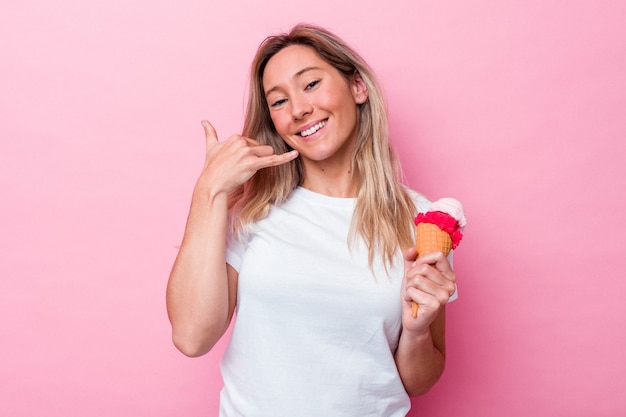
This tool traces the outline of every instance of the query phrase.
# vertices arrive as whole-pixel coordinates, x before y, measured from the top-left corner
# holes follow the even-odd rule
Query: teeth
[[[320,129],[326,125],[327,121],[322,121],[308,129],[304,130],[305,131],[300,132],[300,136],[305,137],[309,136],[316,132]]]

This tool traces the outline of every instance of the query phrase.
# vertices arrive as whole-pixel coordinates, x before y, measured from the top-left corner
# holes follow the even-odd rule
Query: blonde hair
[[[401,168],[389,142],[387,115],[383,95],[373,72],[361,56],[328,30],[311,25],[299,24],[288,33],[268,37],[260,44],[251,66],[248,105],[242,134],[264,144],[272,146],[277,154],[292,150],[277,133],[271,119],[262,84],[263,73],[268,60],[285,47],[292,45],[301,45],[310,47],[323,59],[334,67],[348,80],[358,71],[368,89],[368,100],[359,106],[359,128],[353,164],[360,179],[357,201],[348,238],[348,244],[353,244],[359,235],[366,243],[368,248],[368,262],[371,267],[377,253],[382,253],[385,266],[391,265],[398,249],[414,245],[412,230],[416,208],[401,181]],[[271,206],[285,201],[293,190],[303,182],[303,167],[299,158],[289,163],[261,170],[231,195],[231,221],[236,231],[240,231],[251,223],[266,217]]]

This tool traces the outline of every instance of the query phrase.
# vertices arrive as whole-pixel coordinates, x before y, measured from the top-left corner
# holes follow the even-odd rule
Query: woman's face
[[[335,68],[317,55],[313,49],[302,45],[291,45],[278,52],[267,63],[262,80],[265,94],[271,117],[277,132],[292,148],[298,150],[305,164],[313,162],[329,161],[350,162],[358,131],[359,116],[357,105],[367,100],[367,89],[361,77],[355,74],[348,80]]]

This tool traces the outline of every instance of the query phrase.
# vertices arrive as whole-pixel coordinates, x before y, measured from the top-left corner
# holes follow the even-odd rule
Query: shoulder
[[[412,189],[405,187],[407,193],[413,202],[418,212],[426,212],[431,207],[432,201],[422,194]]]

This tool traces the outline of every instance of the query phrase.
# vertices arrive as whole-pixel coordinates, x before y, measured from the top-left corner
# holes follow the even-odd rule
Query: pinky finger
[[[291,161],[297,158],[299,154],[297,150],[293,150],[279,155],[274,155],[264,158],[264,167],[277,166]]]

